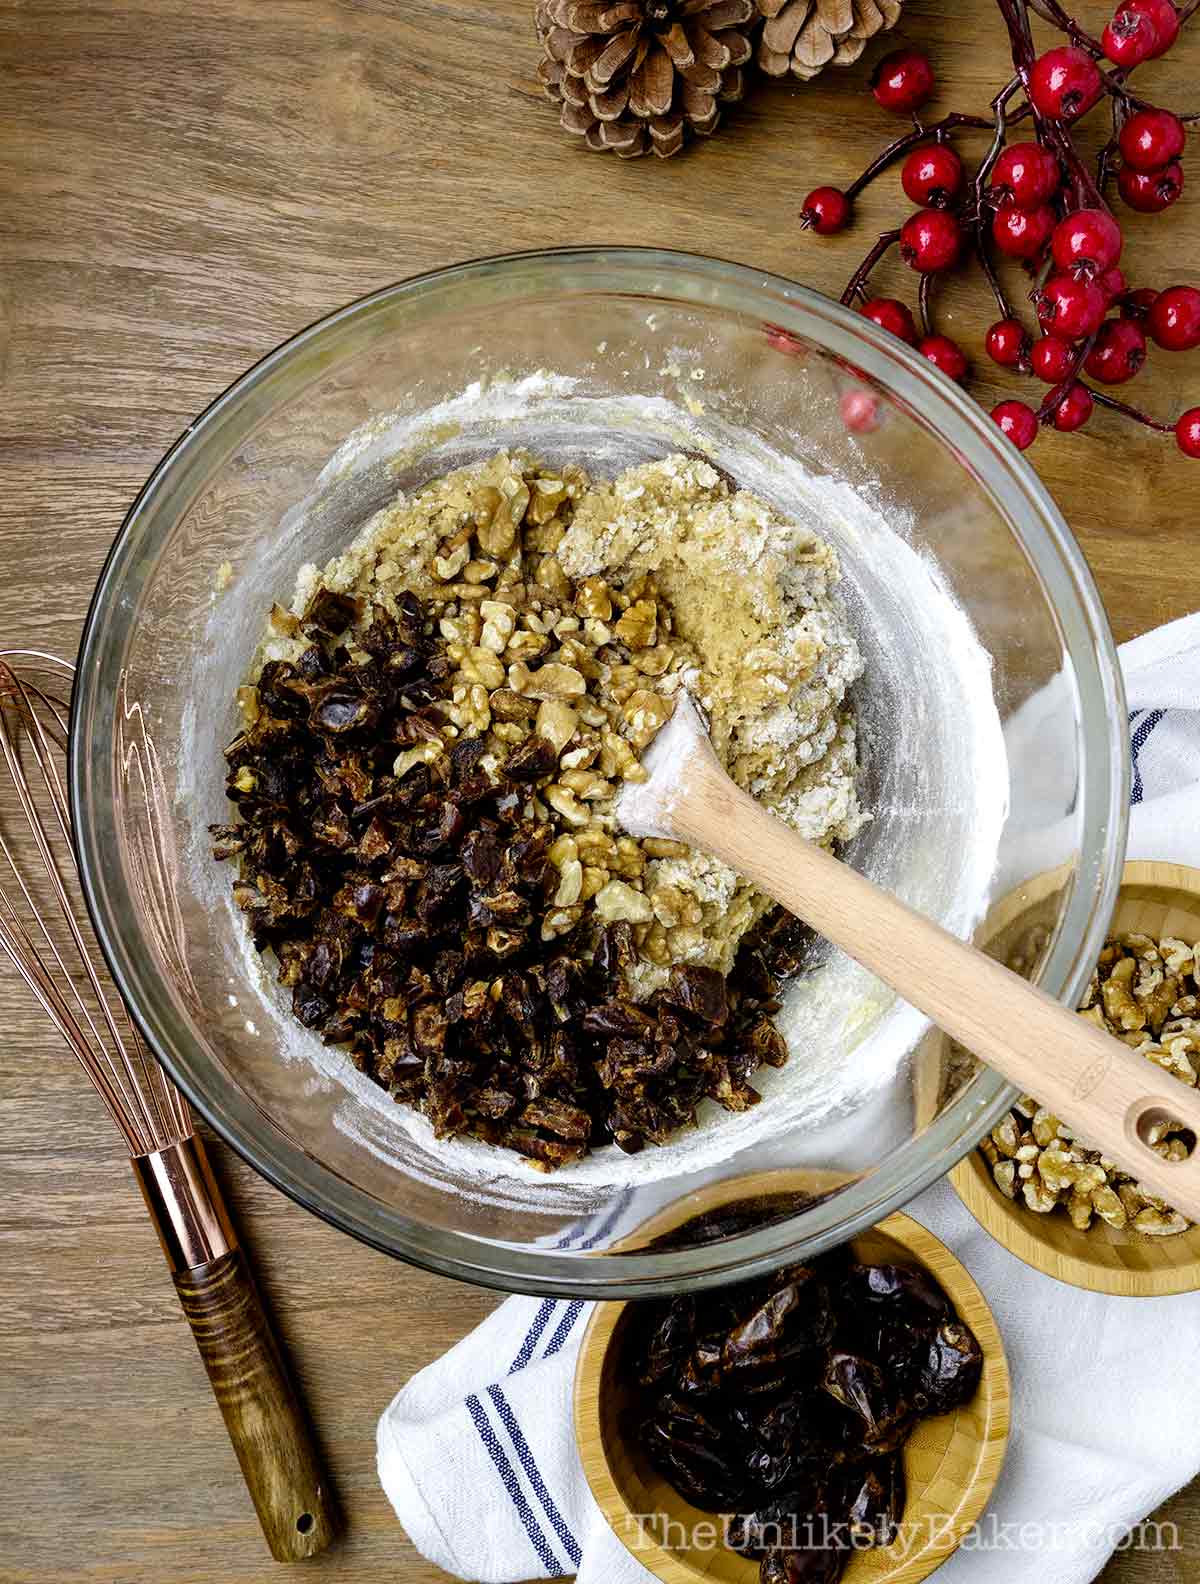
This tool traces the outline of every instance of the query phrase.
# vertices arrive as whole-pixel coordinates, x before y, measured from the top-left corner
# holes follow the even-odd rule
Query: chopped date
[[[313,730],[333,735],[352,732],[366,732],[377,723],[377,713],[367,697],[332,686],[312,701],[309,716],[309,723]]]
[[[758,1562],[761,1584],[808,1584],[839,1579],[855,1549],[893,1543],[906,1505],[903,1445],[921,1416],[949,1411],[967,1401],[978,1386],[982,1364],[980,1345],[933,1278],[917,1266],[857,1264],[844,1250],[742,1286],[647,1305],[647,1323],[633,1327],[627,1364],[638,1394],[635,1432],[650,1462],[686,1499],[705,1510],[727,1513],[726,1540],[731,1548]]]
[[[534,782],[545,779],[556,770],[558,761],[557,751],[545,737],[535,734],[528,738],[509,755],[502,767],[502,773],[507,780],[518,782]]]
[[[711,968],[676,965],[671,968],[667,986],[661,996],[665,1003],[693,1016],[700,1023],[715,1027],[724,1024],[728,1015],[725,980],[723,976]]]
[[[350,596],[321,587],[314,595],[301,619],[303,629],[329,637],[336,637],[345,632],[359,617],[361,610],[359,602]]]
[[[576,926],[546,944],[541,935],[560,879],[548,855],[558,833],[537,794],[558,771],[555,747],[535,732],[511,750],[494,780],[481,764],[488,746],[480,737],[443,738],[444,707],[454,666],[422,600],[406,592],[390,609],[321,587],[299,619],[277,608],[271,619],[279,633],[306,641],[297,658],[262,665],[249,722],[226,750],[228,791],[238,822],[210,826],[215,858],[237,862],[232,892],[258,949],[275,955],[279,983],[291,990],[294,1016],[328,1043],[346,1044],[356,1068],[427,1118],[439,1138],[465,1134],[514,1151],[540,1170],[552,1170],[608,1143],[632,1154],[693,1124],[705,1099],[736,1112],[759,1101],[750,1079],[758,1067],[784,1062],[787,1049],[772,1020],[778,989],[809,937],[794,922],[771,913],[746,940],[729,980],[709,968],[675,964],[662,991],[634,1000],[638,938],[629,922]],[[764,1390],[805,1341],[795,1321],[782,1354],[747,1347],[733,1367]],[[911,1361],[930,1393],[944,1395],[952,1342]],[[395,774],[398,753],[419,745],[437,745],[432,757]],[[702,1350],[689,1360],[694,1391],[711,1382]]]

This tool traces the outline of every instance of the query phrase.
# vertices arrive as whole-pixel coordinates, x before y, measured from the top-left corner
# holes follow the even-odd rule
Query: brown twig
[[[1084,31],[1056,0],[1029,0],[1031,8],[1040,16],[1066,33],[1072,43],[1097,59],[1103,58],[1104,50],[1099,41]]]
[[[972,128],[992,131],[994,123],[982,117],[957,113],[952,113],[928,127],[917,124],[913,131],[897,139],[882,152],[845,191],[846,197],[852,201],[872,181],[900,157],[928,140],[945,141],[946,132],[960,128]]]
[[[1089,337],[1074,350],[1071,366],[1064,378],[1050,390],[1037,410],[1036,416],[1040,424],[1049,424],[1077,381],[1081,370],[1095,343],[1096,334]]]
[[[1158,421],[1136,408],[1106,393],[1085,384],[1084,387],[1095,402],[1159,433],[1173,434],[1176,427],[1174,423]]]
[[[1128,107],[1125,101],[1114,97],[1111,102],[1111,114],[1112,134],[1097,156],[1097,167],[1096,184],[1102,194],[1106,194],[1108,184],[1113,174],[1115,160],[1119,147],[1120,133],[1128,114]]]
[[[984,199],[984,186],[1005,144],[1009,125],[1008,102],[1022,87],[1020,76],[1014,76],[993,99],[990,106],[994,119],[993,141],[976,174],[974,185],[974,222],[977,250],[990,288],[1003,318],[1013,317],[1013,312],[999,279],[990,253],[991,239],[988,233],[988,212]]]
[[[857,296],[865,295],[865,285],[873,269],[890,248],[898,243],[900,236],[900,230],[897,229],[881,234],[870,251],[855,271],[840,299],[844,306],[851,304]]]
[[[926,273],[921,276],[918,292],[918,303],[922,336],[928,338],[934,333],[932,324],[931,311],[931,297],[933,281],[933,275]]]

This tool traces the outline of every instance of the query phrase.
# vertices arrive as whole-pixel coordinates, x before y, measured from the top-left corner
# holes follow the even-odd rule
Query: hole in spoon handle
[[[1143,1096],[1129,1106],[1124,1121],[1124,1131],[1130,1156],[1129,1167],[1139,1166],[1139,1178],[1172,1208],[1194,1221],[1200,1221],[1200,1155],[1196,1151],[1197,1137],[1196,1132],[1186,1119],[1192,1108],[1174,1103],[1167,1093]],[[1165,1127],[1173,1121],[1188,1143],[1188,1154],[1178,1159],[1171,1159],[1158,1153],[1151,1140],[1152,1130]]]

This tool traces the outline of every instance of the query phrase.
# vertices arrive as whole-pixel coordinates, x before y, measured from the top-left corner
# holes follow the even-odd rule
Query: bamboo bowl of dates
[[[668,1300],[598,1305],[582,1345],[575,1386],[576,1435],[588,1484],[608,1524],[639,1562],[667,1584],[717,1579],[732,1584],[858,1584],[922,1580],[955,1550],[989,1501],[1006,1451],[1010,1402],[1007,1364],[994,1318],[965,1268],[930,1232],[898,1213],[844,1247],[750,1282]],[[794,1173],[773,1173],[717,1189],[726,1201],[734,1187],[743,1198],[708,1210],[676,1235],[707,1223],[706,1236],[718,1235],[722,1223],[797,1187]]]
[[[1200,1229],[1132,1181],[1026,1095],[951,1174],[952,1184],[971,1212],[992,1236],[1027,1264],[1070,1285],[1121,1296],[1160,1296],[1200,1290]],[[1200,1064],[1200,869],[1139,859],[1126,864],[1106,944],[1081,1010],[1187,1085],[1196,1086]],[[1036,953],[1048,935],[1045,921],[1062,877],[1052,874],[999,905],[988,926],[993,950],[1008,958]],[[1169,1158],[1196,1147],[1190,1134],[1164,1117],[1151,1144]]]

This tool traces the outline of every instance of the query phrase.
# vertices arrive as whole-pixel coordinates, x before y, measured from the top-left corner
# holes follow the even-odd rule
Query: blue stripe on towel
[[[477,1396],[473,1394],[466,1399],[466,1405],[486,1450],[489,1454],[522,1522],[536,1555],[550,1577],[565,1577],[567,1572],[553,1552],[551,1546],[522,1490],[518,1479]]]
[[[558,1305],[558,1300],[546,1299],[540,1306],[536,1314],[532,1325],[510,1367],[508,1374],[519,1372],[527,1366],[540,1339]]]
[[[525,1368],[531,1361],[537,1346],[559,1304],[559,1300],[547,1299],[539,1307],[530,1328],[507,1373],[511,1375]],[[632,1189],[622,1191],[597,1230],[579,1245],[585,1250],[593,1247],[610,1233],[632,1197]],[[555,1333],[556,1344],[553,1340],[545,1356],[550,1356],[561,1348],[579,1312],[579,1305],[569,1307],[563,1322]],[[556,1247],[562,1249],[570,1245],[572,1234],[567,1234]]]
[[[625,1189],[620,1194],[599,1228],[580,1245],[585,1250],[593,1248],[611,1232],[633,1196],[633,1190]]]
[[[507,1431],[520,1463],[551,1525],[554,1529],[574,1567],[578,1570],[582,1560],[581,1548],[563,1519],[546,1486],[511,1407],[500,1388],[494,1384],[488,1387],[488,1395],[493,1402],[502,1424]]]
[[[582,1300],[573,1300],[568,1305],[564,1315],[546,1348],[543,1358],[549,1358],[556,1354],[564,1345],[584,1306]]]
[[[1139,755],[1146,742],[1165,714],[1164,709],[1155,709],[1146,713],[1132,733],[1131,740],[1131,749],[1133,776],[1131,795],[1131,804],[1140,804],[1143,799],[1143,786],[1139,762]]]

